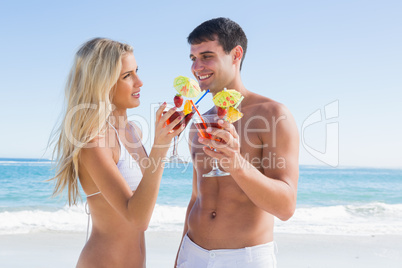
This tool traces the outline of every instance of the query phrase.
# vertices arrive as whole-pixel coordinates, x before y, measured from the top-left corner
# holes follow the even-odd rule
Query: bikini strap
[[[108,121],[107,121],[109,124],[115,131],[117,135],[118,136],[119,136],[117,131],[115,127]]]
[[[134,128],[134,132],[136,137],[141,144],[144,151],[147,156],[148,156],[148,153],[146,151],[144,146],[141,141],[141,138],[140,138],[136,129],[136,126],[130,121],[127,122]],[[119,135],[115,127],[108,121],[107,121],[109,124],[115,131],[118,138],[119,143],[120,145],[120,149],[122,145],[122,143],[120,139]]]
[[[136,129],[136,126],[130,121],[127,122],[134,128],[134,132],[136,137],[138,140],[138,142],[140,142],[142,146],[143,150],[144,151],[146,156],[149,157],[147,152],[146,151],[144,146],[141,141],[141,138],[140,138],[138,133]]]
[[[101,193],[99,190],[98,192],[91,194],[87,195],[87,198],[97,195]]]
[[[119,136],[117,129],[108,121],[107,121],[112,128],[114,129],[116,134],[118,138],[118,141],[121,148],[122,143]]]

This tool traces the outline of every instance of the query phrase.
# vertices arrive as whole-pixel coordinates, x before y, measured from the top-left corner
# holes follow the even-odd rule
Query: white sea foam
[[[288,221],[284,222],[277,220],[275,232],[292,233],[321,234],[348,235],[392,234],[402,234],[402,204],[368,203],[370,204],[322,207],[298,208],[292,218]]]
[[[84,205],[70,207],[66,206],[65,207],[54,211],[42,210],[38,209],[32,210],[10,211],[5,211],[0,213],[0,235],[5,234],[19,234],[42,231],[80,232],[85,232],[86,230],[88,219],[85,210]],[[149,230],[172,231],[177,231],[182,230],[185,216],[186,208],[182,207],[168,206],[162,206],[157,204],[154,211],[149,227]]]
[[[385,234],[402,234],[402,204],[397,204],[393,205],[380,203],[369,203],[371,204],[341,206],[297,208],[294,216],[288,221],[284,222],[277,220],[275,222],[275,232],[286,233],[350,235]],[[0,234],[16,234],[46,231],[73,232],[86,232],[87,217],[83,204],[75,207],[67,207],[52,211],[38,209],[34,210],[6,211],[0,213]],[[153,231],[177,231],[181,232],[183,227],[186,209],[185,207],[170,206],[157,204],[154,211],[148,230]]]
[[[50,166],[52,163],[49,161],[0,161],[0,166]]]
[[[83,204],[82,205],[75,207],[67,207],[54,211],[50,211],[37,209],[33,210],[12,211],[7,211],[0,213],[0,234],[17,234],[41,231],[61,231],[72,232],[76,231],[78,232],[86,230],[86,216]]]
[[[184,223],[186,212],[187,207],[169,206],[157,205],[155,207],[154,212],[149,225],[149,230],[160,231],[182,231]]]

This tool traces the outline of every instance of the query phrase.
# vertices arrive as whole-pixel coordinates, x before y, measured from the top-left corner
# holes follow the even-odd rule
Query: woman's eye
[[[122,78],[125,79],[130,76],[130,73],[126,75]]]

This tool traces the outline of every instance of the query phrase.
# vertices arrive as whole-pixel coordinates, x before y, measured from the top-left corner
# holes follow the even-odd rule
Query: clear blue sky
[[[229,17],[241,25],[248,36],[249,45],[242,73],[243,82],[248,89],[282,102],[289,108],[295,117],[300,131],[306,119],[317,110],[335,101],[339,102],[339,117],[329,120],[339,125],[339,164],[351,166],[402,167],[402,103],[402,1],[372,1],[368,0],[294,1],[173,1],[121,1],[117,2],[101,1],[14,1],[0,2],[0,24],[1,30],[0,57],[1,61],[0,70],[0,157],[41,157],[45,151],[50,133],[62,109],[64,84],[76,50],[85,41],[93,37],[106,37],[130,43],[134,48],[143,83],[140,108],[130,110],[128,114],[141,116],[149,120],[151,103],[173,99],[172,80],[179,75],[190,76],[189,46],[185,40],[189,32],[200,23],[214,17]],[[304,133],[305,142],[309,147],[323,151],[325,147],[325,122],[311,125]],[[322,164],[301,146],[300,160],[301,164]],[[179,152],[184,155],[188,155],[186,144],[182,139]]]

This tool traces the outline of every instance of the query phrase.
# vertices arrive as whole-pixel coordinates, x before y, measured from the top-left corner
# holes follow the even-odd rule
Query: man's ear
[[[237,45],[237,46],[233,48],[232,53],[233,51],[233,61],[238,61],[240,63],[243,56],[243,48],[239,45]]]

